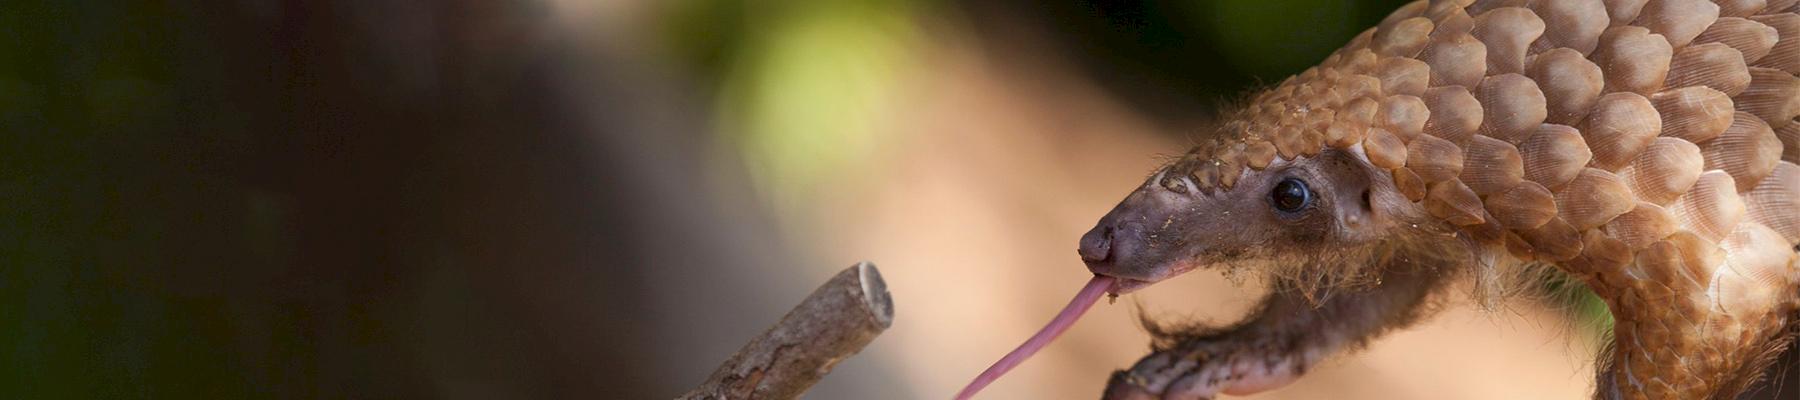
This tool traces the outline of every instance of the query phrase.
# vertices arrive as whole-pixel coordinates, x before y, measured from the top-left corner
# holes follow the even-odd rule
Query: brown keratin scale
[[[1535,272],[1554,267],[1583,281],[1607,303],[1616,320],[1610,352],[1603,356],[1594,397],[1608,399],[1730,399],[1745,389],[1790,341],[1800,294],[1800,65],[1800,0],[1422,0],[1405,5],[1320,63],[1253,96],[1212,134],[1135,190],[1081,240],[1080,253],[1092,273],[1117,279],[1112,293],[1127,292],[1188,271],[1211,267],[1258,273],[1274,290],[1248,318],[1227,327],[1148,324],[1155,339],[1150,356],[1113,375],[1106,398],[1195,399],[1263,391],[1291,382],[1320,360],[1429,315],[1433,297],[1456,278],[1472,279],[1476,298],[1489,307]]]

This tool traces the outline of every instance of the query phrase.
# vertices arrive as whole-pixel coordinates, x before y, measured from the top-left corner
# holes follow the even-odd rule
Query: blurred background
[[[0,7],[0,393],[16,398],[667,398],[687,390],[831,274],[862,259],[880,265],[897,304],[896,324],[861,354],[844,362],[810,397],[873,399],[944,398],[1048,320],[1088,276],[1074,252],[1078,236],[1159,163],[1207,131],[1217,109],[1253,89],[1302,70],[1399,5],[1399,1],[1256,0],[1075,2],[914,0],[802,1],[798,0],[298,1],[289,0],[96,2],[13,0]],[[1491,313],[1460,302],[1420,326],[1325,363],[1298,383],[1254,398],[1433,399],[1585,398],[1604,309],[1579,302],[1521,302]],[[1203,270],[1099,307],[1051,348],[987,390],[987,398],[1096,398],[1108,374],[1146,354],[1148,339],[1135,322],[1138,315],[1230,322],[1254,305],[1256,287]]]

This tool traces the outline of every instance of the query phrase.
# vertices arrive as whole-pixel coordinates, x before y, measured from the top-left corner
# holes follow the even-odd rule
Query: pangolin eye
[[[1298,212],[1309,206],[1313,199],[1313,195],[1304,180],[1296,178],[1287,178],[1277,184],[1271,192],[1271,199],[1275,208],[1283,212]]]

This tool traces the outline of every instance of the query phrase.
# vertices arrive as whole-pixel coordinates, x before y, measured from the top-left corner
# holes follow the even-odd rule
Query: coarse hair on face
[[[1272,219],[1283,223],[1282,233],[1241,254],[1218,253],[1204,254],[1199,258],[1216,260],[1229,277],[1248,273],[1273,285],[1275,290],[1290,290],[1315,301],[1323,301],[1336,291],[1364,289],[1379,282],[1381,275],[1392,272],[1426,272],[1459,279],[1470,291],[1469,296],[1486,309],[1495,310],[1514,298],[1536,298],[1546,294],[1540,281],[1557,270],[1550,264],[1518,260],[1503,249],[1478,240],[1426,212],[1422,206],[1405,198],[1396,188],[1389,173],[1371,166],[1355,151],[1328,150],[1317,156],[1283,160],[1262,171],[1248,171],[1240,182],[1275,181],[1296,176],[1306,179],[1313,190],[1321,192],[1319,204],[1307,211],[1315,215]],[[1267,185],[1251,183],[1246,190],[1260,190]]]
[[[1482,243],[1431,214],[1397,190],[1391,174],[1370,164],[1359,149],[1325,149],[1315,155],[1276,159],[1264,168],[1240,168],[1231,186],[1203,187],[1190,175],[1198,163],[1208,162],[1190,157],[1167,162],[1101,222],[1083,243],[1097,236],[1107,241],[1105,254],[1083,254],[1098,273],[1122,279],[1124,292],[1195,269],[1219,269],[1238,282],[1249,276],[1271,283],[1275,289],[1292,291],[1321,302],[1337,291],[1362,289],[1378,283],[1382,273],[1394,269],[1421,269],[1438,274],[1471,278],[1472,297],[1491,310],[1505,299],[1541,286],[1528,283],[1552,268],[1513,259],[1504,249]],[[1274,204],[1274,190],[1285,183],[1302,185],[1309,198],[1300,209],[1284,210]]]

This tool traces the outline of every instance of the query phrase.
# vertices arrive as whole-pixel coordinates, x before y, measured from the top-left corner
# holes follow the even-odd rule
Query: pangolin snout
[[[1143,204],[1128,199],[1107,215],[1099,220],[1094,227],[1082,236],[1078,253],[1090,271],[1098,275],[1114,276],[1131,279],[1135,277],[1135,262],[1144,255],[1141,251],[1146,233],[1140,223],[1144,216]]]
[[[1168,192],[1158,185],[1145,185],[1115,207],[1080,238],[1078,253],[1089,271],[1095,274],[1120,278],[1121,282],[1128,281],[1155,282],[1170,276],[1170,266],[1176,257],[1179,231],[1182,227],[1175,215],[1190,207],[1193,198],[1181,194]]]
[[[1097,263],[1104,267],[1103,262],[1108,260],[1110,256],[1113,230],[1110,226],[1101,225],[1095,227],[1084,235],[1080,240],[1079,253],[1083,261],[1096,273],[1101,273],[1096,268]]]

